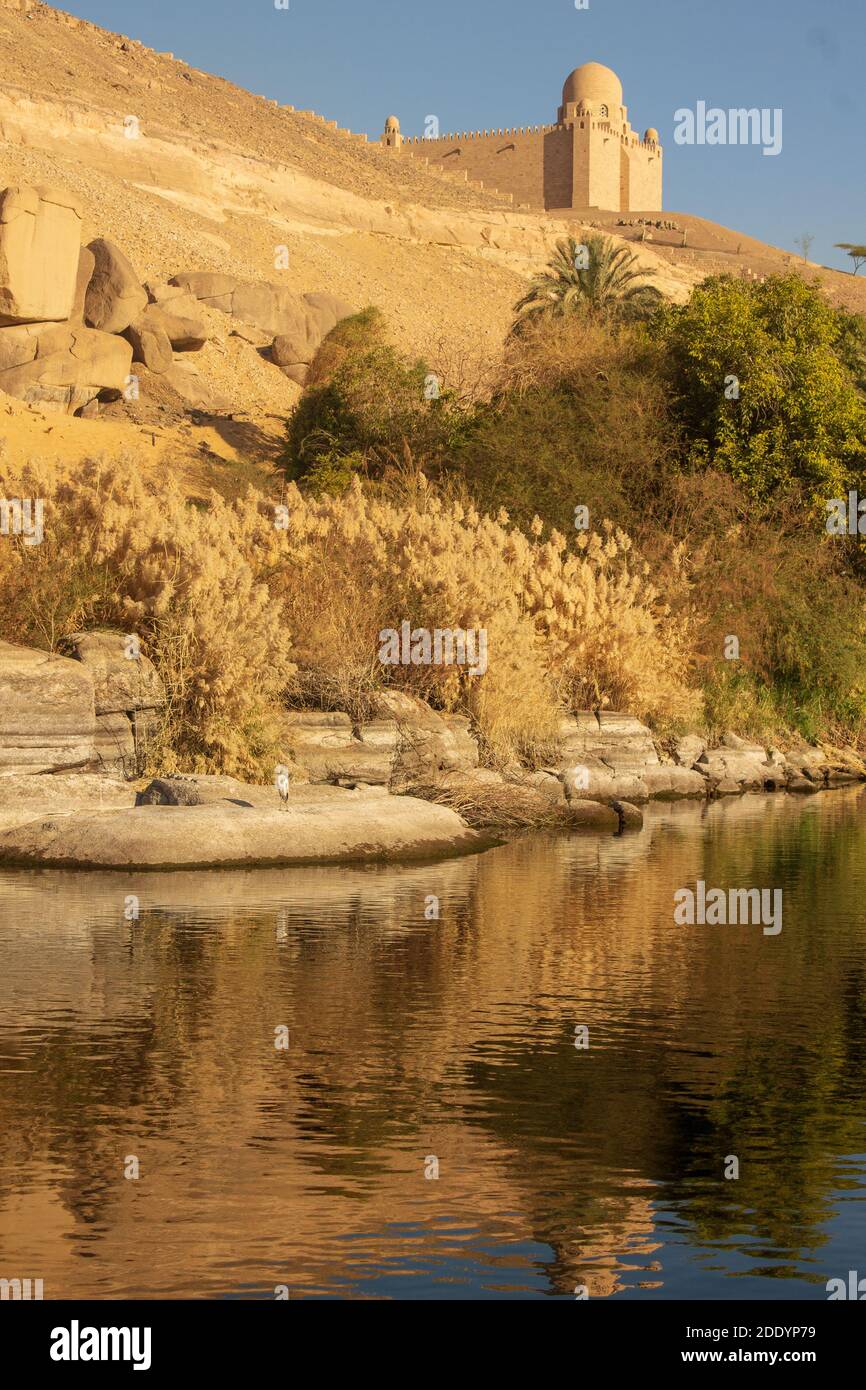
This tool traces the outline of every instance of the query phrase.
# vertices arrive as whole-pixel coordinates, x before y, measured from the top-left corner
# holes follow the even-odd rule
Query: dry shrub
[[[105,625],[136,632],[166,683],[169,709],[162,769],[216,769],[243,774],[272,761],[277,731],[272,712],[292,672],[288,638],[266,584],[243,555],[242,536],[257,514],[247,501],[230,505],[214,495],[207,510],[188,505],[172,480],[143,480],[129,461],[108,464],[90,461],[66,471],[36,461],[15,477],[0,467],[0,495],[42,498],[45,503],[45,539],[39,547],[6,540],[0,547],[3,589],[12,599],[4,605],[3,634],[8,640],[53,646],[75,629]]]
[[[693,645],[695,673],[704,691],[707,732],[712,735],[728,728],[768,742],[784,740],[792,732],[839,741],[861,736],[866,716],[866,614],[863,603],[863,564],[856,540],[827,535],[823,510],[813,508],[804,494],[793,492],[767,506],[756,505],[743,486],[723,472],[709,470],[677,478],[671,488],[670,522],[642,547],[661,579],[666,597],[676,599],[676,588],[670,581],[670,556],[686,545],[690,583],[688,603],[698,608],[702,619]],[[739,641],[739,660],[725,660],[727,638],[733,634]]]
[[[568,708],[609,707],[668,720],[686,719],[697,712],[700,702],[687,684],[696,620],[685,603],[676,614],[649,579],[649,566],[639,559],[631,561],[631,539],[605,521],[601,533],[580,533],[575,552],[555,530],[546,544],[538,543],[528,581],[527,602],[545,634],[547,660],[556,680],[560,702]],[[681,592],[687,588],[681,551],[669,556],[669,580]]]
[[[2,631],[8,639],[52,646],[72,630],[106,624],[138,633],[168,686],[170,715],[162,768],[252,773],[273,765],[279,754],[279,712],[286,697],[365,715],[377,688],[390,684],[473,718],[490,762],[545,756],[564,708],[603,704],[627,708],[642,716],[671,716],[691,708],[694,697],[687,687],[688,622],[672,616],[632,556],[628,537],[611,529],[573,549],[555,531],[544,541],[540,521],[529,536],[454,499],[444,500],[419,480],[413,504],[373,496],[356,481],[343,497],[314,499],[288,487],[283,526],[276,526],[273,504],[255,491],[231,504],[214,495],[206,508],[188,504],[170,479],[141,479],[131,463],[86,463],[62,473],[36,463],[14,478],[0,468],[0,495],[42,497],[46,502],[46,541],[32,548],[7,538],[0,542],[0,573],[7,596]],[[399,630],[404,620],[414,629],[487,630],[488,669],[481,677],[458,665],[383,665],[378,658],[383,628]]]
[[[494,828],[503,830],[557,828],[567,820],[567,810],[531,788],[507,783],[489,784],[452,774],[445,778],[415,781],[401,788],[401,793],[445,806],[457,812],[470,827],[477,829]]]
[[[508,340],[492,405],[478,412],[472,431],[450,456],[450,466],[463,477],[481,509],[493,511],[504,505],[518,524],[527,528],[535,512],[567,532],[573,528],[575,505],[587,505],[594,525],[606,516],[641,540],[647,518],[662,508],[669,480],[677,472],[678,435],[671,421],[663,360],[645,330],[621,327],[616,332],[574,317],[528,327],[517,339]]]
[[[505,514],[495,519],[428,491],[415,506],[404,506],[367,494],[357,482],[343,498],[310,499],[292,488],[287,495],[289,518],[283,601],[303,682],[316,681],[319,693],[334,689],[345,707],[346,690],[389,681],[444,709],[465,709],[474,720],[492,760],[541,755],[554,735],[562,709],[602,705],[629,709],[642,716],[684,717],[695,710],[696,696],[687,687],[690,626],[687,608],[675,619],[647,578],[646,565],[633,562],[629,537],[608,527],[603,536],[582,537],[575,551],[557,531],[544,541],[537,521],[530,537],[511,527]],[[405,619],[413,629],[487,629],[488,673],[479,678],[456,666],[370,664],[383,628],[399,629]]]

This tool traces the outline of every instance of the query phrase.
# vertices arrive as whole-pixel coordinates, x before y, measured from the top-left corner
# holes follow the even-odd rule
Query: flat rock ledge
[[[494,841],[468,828],[460,816],[448,808],[408,797],[346,793],[343,798],[293,797],[288,807],[239,806],[225,803],[187,806],[149,805],[40,818],[0,833],[0,865],[95,869],[203,869],[430,859],[481,851]]]

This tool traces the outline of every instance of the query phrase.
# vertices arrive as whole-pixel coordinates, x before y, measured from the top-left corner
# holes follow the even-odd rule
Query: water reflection
[[[783,796],[653,809],[641,834],[612,838],[534,835],[479,856],[434,865],[162,874],[6,873],[0,877],[0,1275],[43,1277],[50,1296],[269,1296],[282,1283],[296,1296],[573,1297],[577,1284],[599,1297],[825,1297],[824,1282],[856,1266],[864,1245],[866,950],[863,910],[866,801],[857,789],[802,801]],[[722,887],[780,887],[784,894],[784,931],[773,939],[756,927],[674,927],[673,892],[700,879]],[[575,1024],[589,1027],[590,1049],[574,1048]],[[129,894],[140,899],[139,921],[123,917]],[[122,1176],[129,1155],[140,1161],[138,1181]],[[440,899],[439,920],[424,917],[430,894]],[[739,1180],[723,1177],[729,1156],[739,1158]],[[289,1028],[288,1051],[273,1046],[279,1026]],[[435,1155],[439,1179],[424,1177]]]

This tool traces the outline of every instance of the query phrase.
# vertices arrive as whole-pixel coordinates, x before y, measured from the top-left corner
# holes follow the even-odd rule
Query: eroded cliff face
[[[298,297],[327,293],[357,310],[373,303],[384,312],[397,348],[427,358],[439,372],[458,361],[465,380],[496,358],[527,280],[543,266],[557,237],[580,233],[580,224],[513,209],[503,198],[427,167],[419,157],[403,158],[318,116],[284,106],[58,10],[20,0],[0,0],[0,188],[53,186],[81,208],[81,244],[104,238],[121,248],[142,283],[162,285],[183,272],[209,272],[272,285]],[[249,479],[265,485],[287,415],[299,397],[301,372],[285,373],[262,340],[201,301],[205,343],[194,355],[186,351],[158,380],[142,374],[140,399],[112,406],[99,420],[43,423],[37,407],[2,398],[2,429],[8,458],[38,452],[70,459],[108,447],[132,452],[145,468],[170,463],[192,492],[208,488],[212,469],[243,461],[260,474]],[[695,282],[748,260],[752,275],[784,270],[790,257],[713,224],[674,213],[678,232],[650,230],[617,226],[616,216],[599,214],[597,226],[628,243],[668,297],[683,302]],[[852,276],[827,272],[827,292],[837,297],[866,291]]]
[[[301,113],[244,91],[172,57],[44,6],[0,5],[0,70],[15,80],[0,83],[0,186],[52,184],[67,190],[83,210],[82,242],[104,237],[121,247],[143,281],[163,282],[182,271],[210,271],[277,284],[298,295],[325,291],[358,308],[374,303],[386,313],[397,346],[408,352],[483,361],[498,351],[511,319],[512,306],[568,225],[540,215],[511,212],[505,200],[392,155],[311,113]],[[238,340],[230,325],[216,318],[195,367],[203,382],[196,404],[248,414],[266,439],[273,437],[300,388],[263,357],[260,344]],[[645,259],[661,268],[665,290],[684,299],[691,278],[646,252]],[[129,414],[136,429],[153,423],[140,406]]]

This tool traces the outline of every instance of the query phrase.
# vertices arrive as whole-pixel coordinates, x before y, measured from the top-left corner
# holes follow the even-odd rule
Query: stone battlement
[[[395,155],[422,156],[430,169],[459,175],[475,186],[489,189],[491,182],[522,206],[559,209],[662,210],[662,152],[657,131],[650,126],[642,137],[630,125],[620,82],[615,73],[598,63],[587,63],[566,78],[556,123],[450,132],[444,134],[403,137],[397,116],[388,116],[380,143]]]
[[[521,127],[459,132],[452,132],[436,137],[422,136],[404,137],[403,144],[424,145],[432,145],[459,140],[471,140],[493,138],[523,137],[546,132],[556,128],[556,123],[546,125],[540,125]]]

